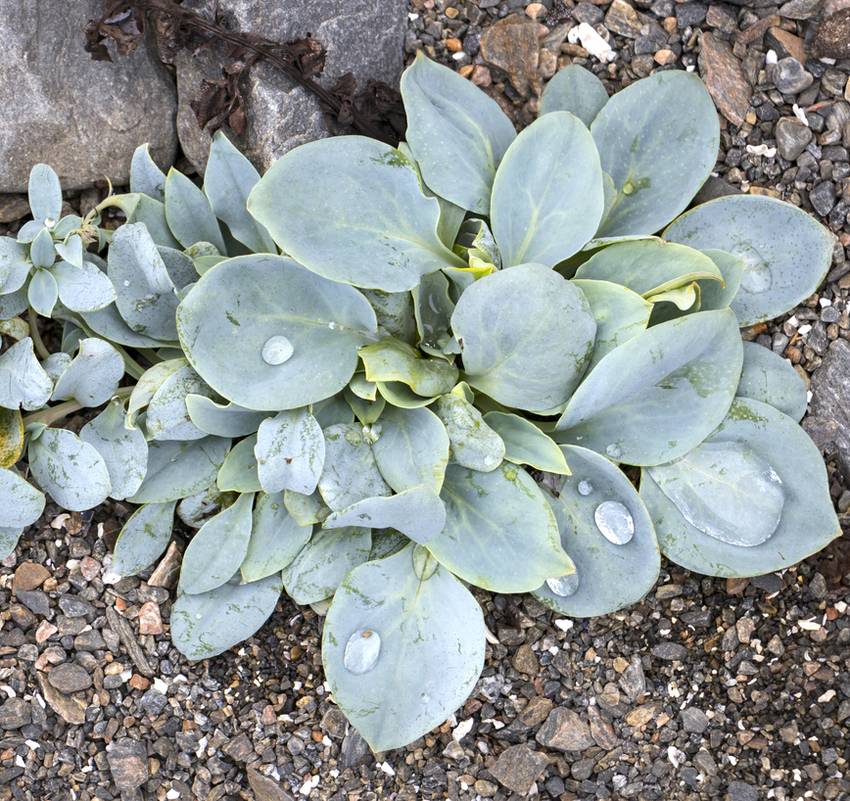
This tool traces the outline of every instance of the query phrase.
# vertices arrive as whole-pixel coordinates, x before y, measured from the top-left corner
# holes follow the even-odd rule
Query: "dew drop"
[[[281,335],[277,335],[269,338],[262,347],[262,358],[268,365],[275,366],[282,364],[292,357],[294,349],[289,339]]]
[[[635,529],[633,517],[626,506],[618,501],[605,501],[597,506],[594,513],[594,518],[597,528],[608,541],[616,545],[624,545],[632,539]]]
[[[378,659],[381,646],[381,639],[376,631],[369,629],[361,629],[354,632],[346,643],[343,660],[344,665],[348,671],[356,675],[364,674],[373,668]]]
[[[546,579],[546,585],[552,593],[560,597],[568,597],[573,595],[577,592],[580,582],[578,572],[558,577]]]
[[[585,480],[581,480],[578,484],[577,488],[579,495],[583,496],[587,496],[592,493],[594,488],[590,481]]]
[[[615,443],[611,443],[606,448],[606,454],[612,459],[619,459],[622,455],[622,449]]]
[[[56,220],[50,217],[46,217],[44,220],[44,224],[46,228],[51,228],[56,224]]]
[[[625,182],[622,188],[622,193],[627,196],[632,195],[635,191],[635,186],[630,180]]]

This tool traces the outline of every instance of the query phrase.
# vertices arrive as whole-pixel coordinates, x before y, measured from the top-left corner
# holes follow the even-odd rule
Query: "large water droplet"
[[[577,486],[577,490],[580,496],[586,496],[590,495],[593,491],[593,486],[591,482],[587,480],[580,480]]]
[[[554,578],[550,578],[546,580],[546,585],[552,593],[560,597],[568,597],[573,595],[577,592],[580,582],[578,572]]]
[[[262,358],[268,365],[275,366],[282,364],[288,360],[293,354],[294,350],[292,344],[288,338],[282,335],[277,335],[269,338],[262,347]]]
[[[767,541],[779,525],[785,502],[785,494],[782,479],[768,462],[741,442],[705,442],[681,459],[665,465],[651,468],[650,473],[660,489],[673,503],[685,519],[698,530],[719,541],[742,547],[753,547]]]
[[[769,266],[759,252],[750,245],[742,245],[735,249],[734,254],[742,259],[745,263],[745,268],[742,275],[741,286],[747,293],[758,294],[766,291],[772,287],[773,277]]]
[[[594,513],[594,518],[597,528],[608,541],[616,545],[624,545],[632,539],[635,529],[633,517],[626,506],[622,502],[609,500],[602,503],[597,506]]]
[[[373,668],[378,659],[381,647],[381,639],[376,631],[369,629],[361,629],[354,632],[346,643],[343,660],[344,665],[348,671],[356,675],[364,674]]]

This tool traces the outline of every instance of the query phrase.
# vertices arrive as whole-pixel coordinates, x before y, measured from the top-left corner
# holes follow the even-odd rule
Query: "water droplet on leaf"
[[[281,335],[277,335],[269,338],[265,343],[262,349],[262,358],[268,365],[275,366],[282,364],[288,360],[293,354],[294,350],[292,345],[287,337]]]
[[[594,518],[597,528],[608,541],[616,545],[622,545],[628,543],[633,537],[635,530],[633,517],[626,506],[618,501],[606,501],[598,505],[594,513]]]
[[[612,459],[619,459],[622,454],[622,449],[615,443],[611,443],[606,448],[606,454]]]
[[[579,495],[586,496],[590,495],[593,491],[593,486],[590,481],[585,480],[581,480],[578,484],[577,488]]]
[[[552,593],[560,597],[568,597],[573,595],[577,592],[580,582],[578,572],[554,578],[550,578],[546,580],[546,585]]]
[[[376,631],[369,629],[361,629],[354,632],[346,643],[343,660],[344,665],[348,671],[356,675],[364,674],[373,668],[379,656],[381,645],[381,639]]]

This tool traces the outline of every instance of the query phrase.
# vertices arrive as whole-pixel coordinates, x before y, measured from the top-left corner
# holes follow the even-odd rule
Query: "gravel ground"
[[[133,578],[105,587],[102,568],[129,508],[115,503],[81,516],[51,510],[0,569],[0,799],[247,799],[506,798],[535,794],[548,799],[850,799],[848,722],[850,718],[850,561],[846,536],[796,569],[745,582],[704,579],[665,563],[657,590],[638,607],[590,621],[559,619],[530,598],[477,594],[498,643],[488,647],[485,672],[475,692],[453,720],[406,749],[373,756],[325,694],[319,649],[320,619],[283,598],[271,621],[250,642],[209,662],[189,664],[169,645],[168,622],[175,551],[148,582]],[[848,452],[841,447],[850,413],[850,351],[843,346],[848,336],[850,169],[850,61],[812,61],[813,47],[850,42],[850,32],[841,37],[842,1],[791,0],[780,7],[765,0],[708,6],[699,2],[598,0],[593,3],[413,0],[406,48],[409,55],[419,48],[456,68],[494,96],[520,125],[534,118],[540,85],[572,59],[597,71],[612,91],[662,65],[697,68],[725,116],[717,175],[706,190],[709,195],[738,190],[781,196],[813,212],[839,236],[833,268],[824,290],[777,324],[746,333],[789,358],[813,385],[811,432],[829,452],[833,494],[844,524],[849,522]],[[583,21],[607,38],[617,57],[604,65],[566,35]],[[0,222],[12,222],[15,199],[0,197]]]

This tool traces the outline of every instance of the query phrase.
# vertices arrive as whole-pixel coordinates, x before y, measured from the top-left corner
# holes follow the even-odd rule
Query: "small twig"
[[[27,318],[30,331],[30,335],[37,353],[42,360],[46,359],[50,356],[50,352],[44,343],[38,327],[38,319],[37,315],[32,308],[28,308]]]

